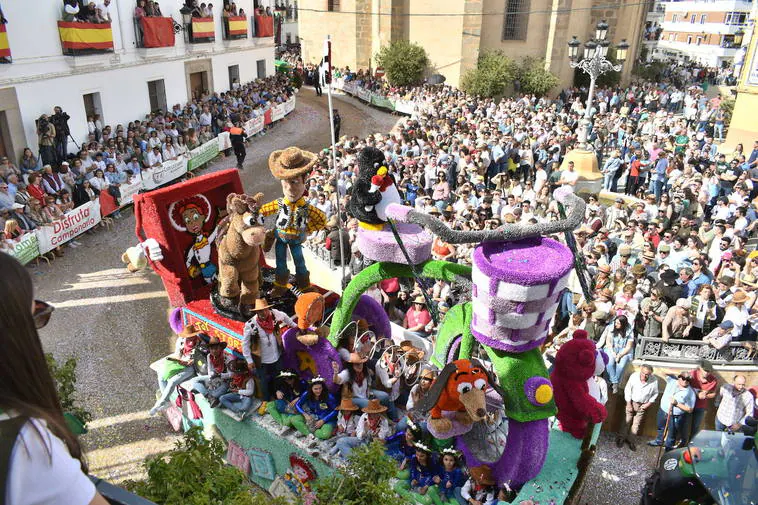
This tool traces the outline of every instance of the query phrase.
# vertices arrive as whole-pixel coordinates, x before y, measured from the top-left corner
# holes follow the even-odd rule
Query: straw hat
[[[737,290],[734,294],[732,298],[732,302],[735,303],[744,303],[748,301],[748,295],[742,290]]]
[[[178,335],[181,338],[188,338],[196,336],[203,333],[196,328],[195,324],[186,325]]]
[[[477,483],[485,485],[494,485],[495,482],[492,476],[492,472],[490,467],[486,465],[483,465],[475,467],[469,469],[470,473],[472,477]]]
[[[644,265],[638,264],[633,266],[631,270],[632,274],[637,276],[642,275],[646,275],[647,273],[647,269]]]
[[[426,369],[422,370],[420,375],[420,379],[427,379],[434,380],[436,377],[436,373],[434,370],[430,369]]]
[[[383,406],[378,399],[371,399],[366,407],[362,408],[361,411],[368,414],[381,413],[388,411],[387,407]]]
[[[421,304],[426,305],[426,301],[424,297],[420,295],[415,297],[412,303],[417,304]]]
[[[758,285],[758,281],[757,281],[755,276],[751,274],[742,274],[741,278],[740,279],[740,283],[746,285],[750,287],[757,287]]]
[[[336,410],[345,411],[356,411],[360,408],[354,404],[352,398],[348,397],[343,397],[340,404]]]
[[[280,180],[291,179],[309,173],[317,161],[317,155],[308,151],[302,150],[296,147],[289,147],[283,150],[277,150],[271,153],[269,160],[269,168],[273,176]]]
[[[605,263],[603,264],[602,264],[598,267],[598,271],[602,272],[606,274],[610,274],[611,272],[611,268],[609,264]]]
[[[252,310],[253,312],[257,312],[271,307],[274,305],[269,304],[269,302],[264,298],[260,298],[256,299],[255,304]]]

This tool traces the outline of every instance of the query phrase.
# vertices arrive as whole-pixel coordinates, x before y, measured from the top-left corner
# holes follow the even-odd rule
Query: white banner
[[[62,219],[55,221],[51,224],[38,227],[39,248],[42,255],[65,243],[97,225],[101,220],[99,199],[95,200],[76,208],[66,213]]]
[[[394,107],[397,112],[399,112],[411,115],[414,111],[415,107],[415,101],[398,100],[394,102]]]
[[[367,101],[365,102],[370,102],[371,95],[370,91],[362,87],[357,90],[357,96],[362,100]]]
[[[285,115],[285,108],[284,104],[278,104],[272,108],[271,117],[272,122],[274,122],[282,119]]]
[[[230,137],[230,132],[222,132],[217,136],[218,143],[218,147],[219,151],[223,151],[232,147]]]
[[[182,176],[187,173],[187,161],[183,157],[176,160],[170,160],[165,162],[160,166],[151,168],[142,172],[143,186],[146,189],[151,190],[169,182]]]
[[[249,120],[244,124],[244,128],[246,136],[250,137],[258,133],[263,130],[264,124],[264,116],[260,116]]]
[[[138,175],[130,182],[122,183],[119,188],[121,194],[121,198],[120,202],[122,207],[133,203],[133,196],[139,192],[143,188],[143,184],[141,179]]]
[[[294,96],[284,103],[285,115],[291,113],[295,108],[296,100]]]

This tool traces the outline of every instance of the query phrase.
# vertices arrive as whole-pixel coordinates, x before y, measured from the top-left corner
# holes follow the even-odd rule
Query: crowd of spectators
[[[97,3],[93,1],[81,0],[63,0],[63,7],[61,17],[63,21],[71,22],[94,23],[112,23],[112,16],[110,10],[111,0],[102,0]],[[155,5],[157,9],[157,2],[149,2]]]
[[[53,115],[43,115],[38,122],[39,154],[26,147],[17,165],[4,156],[0,161],[0,228],[5,231],[1,247],[8,248],[22,239],[24,233],[49,224],[74,208],[96,199],[104,190],[119,204],[121,186],[135,181],[143,172],[166,161],[189,156],[189,151],[216,137],[220,133],[255,117],[260,117],[274,105],[287,101],[295,93],[286,76],[277,74],[242,85],[237,83],[232,90],[222,93],[202,92],[183,107],[177,103],[168,111],[157,111],[127,124],[103,125],[98,115],[87,117],[88,134],[77,153],[68,155],[69,138],[68,115],[57,106]],[[75,240],[68,243],[73,247],[79,245]],[[56,254],[64,253],[59,247]]]
[[[579,328],[584,329],[608,355],[607,382],[612,394],[623,394],[625,371],[643,337],[670,342],[701,342],[699,354],[711,360],[756,359],[758,267],[758,251],[748,251],[747,242],[758,222],[758,140],[749,151],[739,144],[732,153],[718,152],[724,136],[724,116],[718,96],[711,98],[704,92],[702,68],[674,67],[671,74],[679,84],[638,82],[626,88],[599,88],[591,105],[592,129],[589,138],[597,153],[607,189],[620,192],[615,197],[601,201],[597,193],[590,195],[583,225],[573,233],[585,267],[584,274],[574,273],[555,319],[544,355],[549,365],[561,345]],[[344,212],[358,169],[357,154],[364,146],[373,146],[385,152],[390,171],[406,204],[437,217],[452,228],[463,230],[493,229],[506,224],[546,222],[559,219],[559,209],[550,194],[560,185],[576,186],[579,176],[570,162],[562,168],[563,157],[577,142],[577,125],[585,113],[586,89],[566,89],[555,99],[525,95],[498,100],[476,98],[449,86],[426,86],[413,89],[394,88],[366,72],[335,68],[334,75],[389,97],[415,100],[417,110],[387,135],[343,136],[336,145],[337,168],[333,167],[328,149],[321,153],[319,166],[309,181],[309,199],[332,219],[327,230],[311,237],[310,246],[317,251],[326,249],[334,266],[344,257],[349,278],[367,265],[355,243],[358,221]],[[367,293],[383,303],[392,319],[418,335],[433,335],[435,326],[421,291],[430,292],[437,312],[443,314],[463,296],[448,282],[427,280],[425,287],[405,278],[381,282]],[[432,255],[437,259],[470,264],[473,245],[450,245],[436,238]],[[592,292],[585,298],[577,275],[585,275]],[[339,233],[352,245],[340,254]],[[341,225],[336,213],[338,196],[342,208]]]

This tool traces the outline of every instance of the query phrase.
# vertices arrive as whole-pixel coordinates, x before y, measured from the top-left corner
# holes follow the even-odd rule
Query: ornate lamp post
[[[571,68],[579,68],[590,76],[590,86],[586,105],[585,114],[579,125],[578,131],[579,149],[586,151],[590,150],[587,142],[591,124],[591,111],[596,80],[600,75],[612,71],[620,71],[626,58],[629,45],[624,38],[618,45],[616,49],[616,58],[620,63],[616,66],[606,58],[610,43],[607,39],[608,24],[603,20],[597,24],[594,40],[587,41],[584,45],[583,58],[578,60],[578,50],[581,43],[575,35],[568,43],[570,63]]]

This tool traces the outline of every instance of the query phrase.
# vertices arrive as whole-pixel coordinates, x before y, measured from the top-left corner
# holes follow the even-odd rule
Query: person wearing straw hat
[[[275,223],[276,227],[274,231],[276,260],[276,274],[272,296],[281,296],[288,289],[289,273],[287,265],[287,250],[288,248],[295,264],[297,285],[302,290],[310,287],[310,277],[302,251],[302,244],[310,234],[326,227],[326,215],[319,209],[311,204],[304,198],[306,178],[313,168],[318,157],[313,153],[294,147],[272,152],[269,158],[269,167],[273,176],[281,181],[283,197],[264,204],[259,211],[262,216],[277,215]]]
[[[358,414],[359,407],[348,397],[344,397],[336,410],[338,412],[337,421],[333,435],[335,442],[334,446],[329,451],[329,455],[335,455],[340,451],[336,441],[343,438],[350,437],[355,438],[360,414]]]
[[[313,435],[317,438],[323,440],[330,438],[335,428],[337,415],[337,403],[335,398],[325,387],[326,380],[320,376],[315,376],[309,381],[307,391],[301,396],[296,405],[297,410],[302,417],[293,419],[293,425],[301,435]]]
[[[267,403],[266,410],[278,424],[285,428],[290,427],[294,427],[293,419],[296,417],[301,417],[297,410],[296,405],[300,397],[305,390],[305,385],[296,372],[292,369],[286,369],[279,372],[274,380],[273,388],[275,400]]]
[[[230,367],[232,375],[229,385],[229,391],[220,397],[219,401],[221,405],[239,416],[241,422],[254,404],[255,382],[253,376],[248,369],[244,359],[237,359],[231,362]]]
[[[219,340],[218,337],[212,336],[207,343],[208,352],[207,359],[207,374],[198,376],[193,379],[193,385],[192,389],[205,396],[212,408],[218,406],[220,397],[228,391],[229,387],[227,381],[232,375],[227,366],[231,360],[231,355],[224,352],[228,343]]]
[[[149,412],[151,416],[155,415],[169,406],[169,398],[176,386],[193,377],[196,373],[194,366],[193,354],[199,340],[201,333],[194,324],[189,324],[183,328],[181,332],[177,334],[177,338],[174,352],[163,361],[167,365],[165,369],[159,376],[160,396]]]
[[[411,307],[406,313],[403,323],[403,327],[409,332],[414,333],[417,337],[425,338],[428,336],[432,321],[431,315],[426,306],[426,301],[424,297],[418,294],[415,298]]]
[[[365,365],[369,358],[352,351],[346,361],[346,368],[340,372],[338,363],[333,361],[332,365],[334,373],[333,380],[334,384],[344,384],[348,386],[346,389],[352,394],[352,398],[355,404],[362,408],[368,405],[372,398],[376,399],[388,408],[390,417],[394,420],[398,419],[395,405],[390,399],[390,395],[383,391],[373,388],[375,377],[375,373],[371,368]]]
[[[491,467],[485,465],[469,468],[470,477],[461,489],[461,496],[465,502],[471,505],[494,505],[496,502],[496,483],[492,475]]]
[[[435,480],[439,481],[439,468],[434,462],[432,455],[432,449],[421,441],[414,444],[415,452],[409,462],[409,475],[407,480],[400,481],[394,486],[394,490],[402,497],[412,503],[420,503],[423,505],[430,505],[433,503],[432,496],[432,488],[436,491]]]
[[[388,409],[380,403],[378,399],[375,398],[368,401],[365,407],[361,409],[363,413],[359,419],[357,424],[355,437],[346,437],[339,439],[336,443],[339,453],[342,458],[347,459],[352,449],[361,445],[367,444],[375,440],[383,441],[392,434],[386,414]]]
[[[282,351],[282,344],[281,337],[287,327],[296,327],[296,323],[285,313],[276,309],[271,309],[272,305],[264,298],[260,298],[255,301],[252,311],[255,315],[245,323],[243,332],[242,349],[244,358],[250,371],[255,371],[260,383],[262,398],[266,403],[271,400],[271,391],[269,387],[279,370],[279,363]],[[255,354],[260,358],[260,366],[256,366],[253,356]]]

